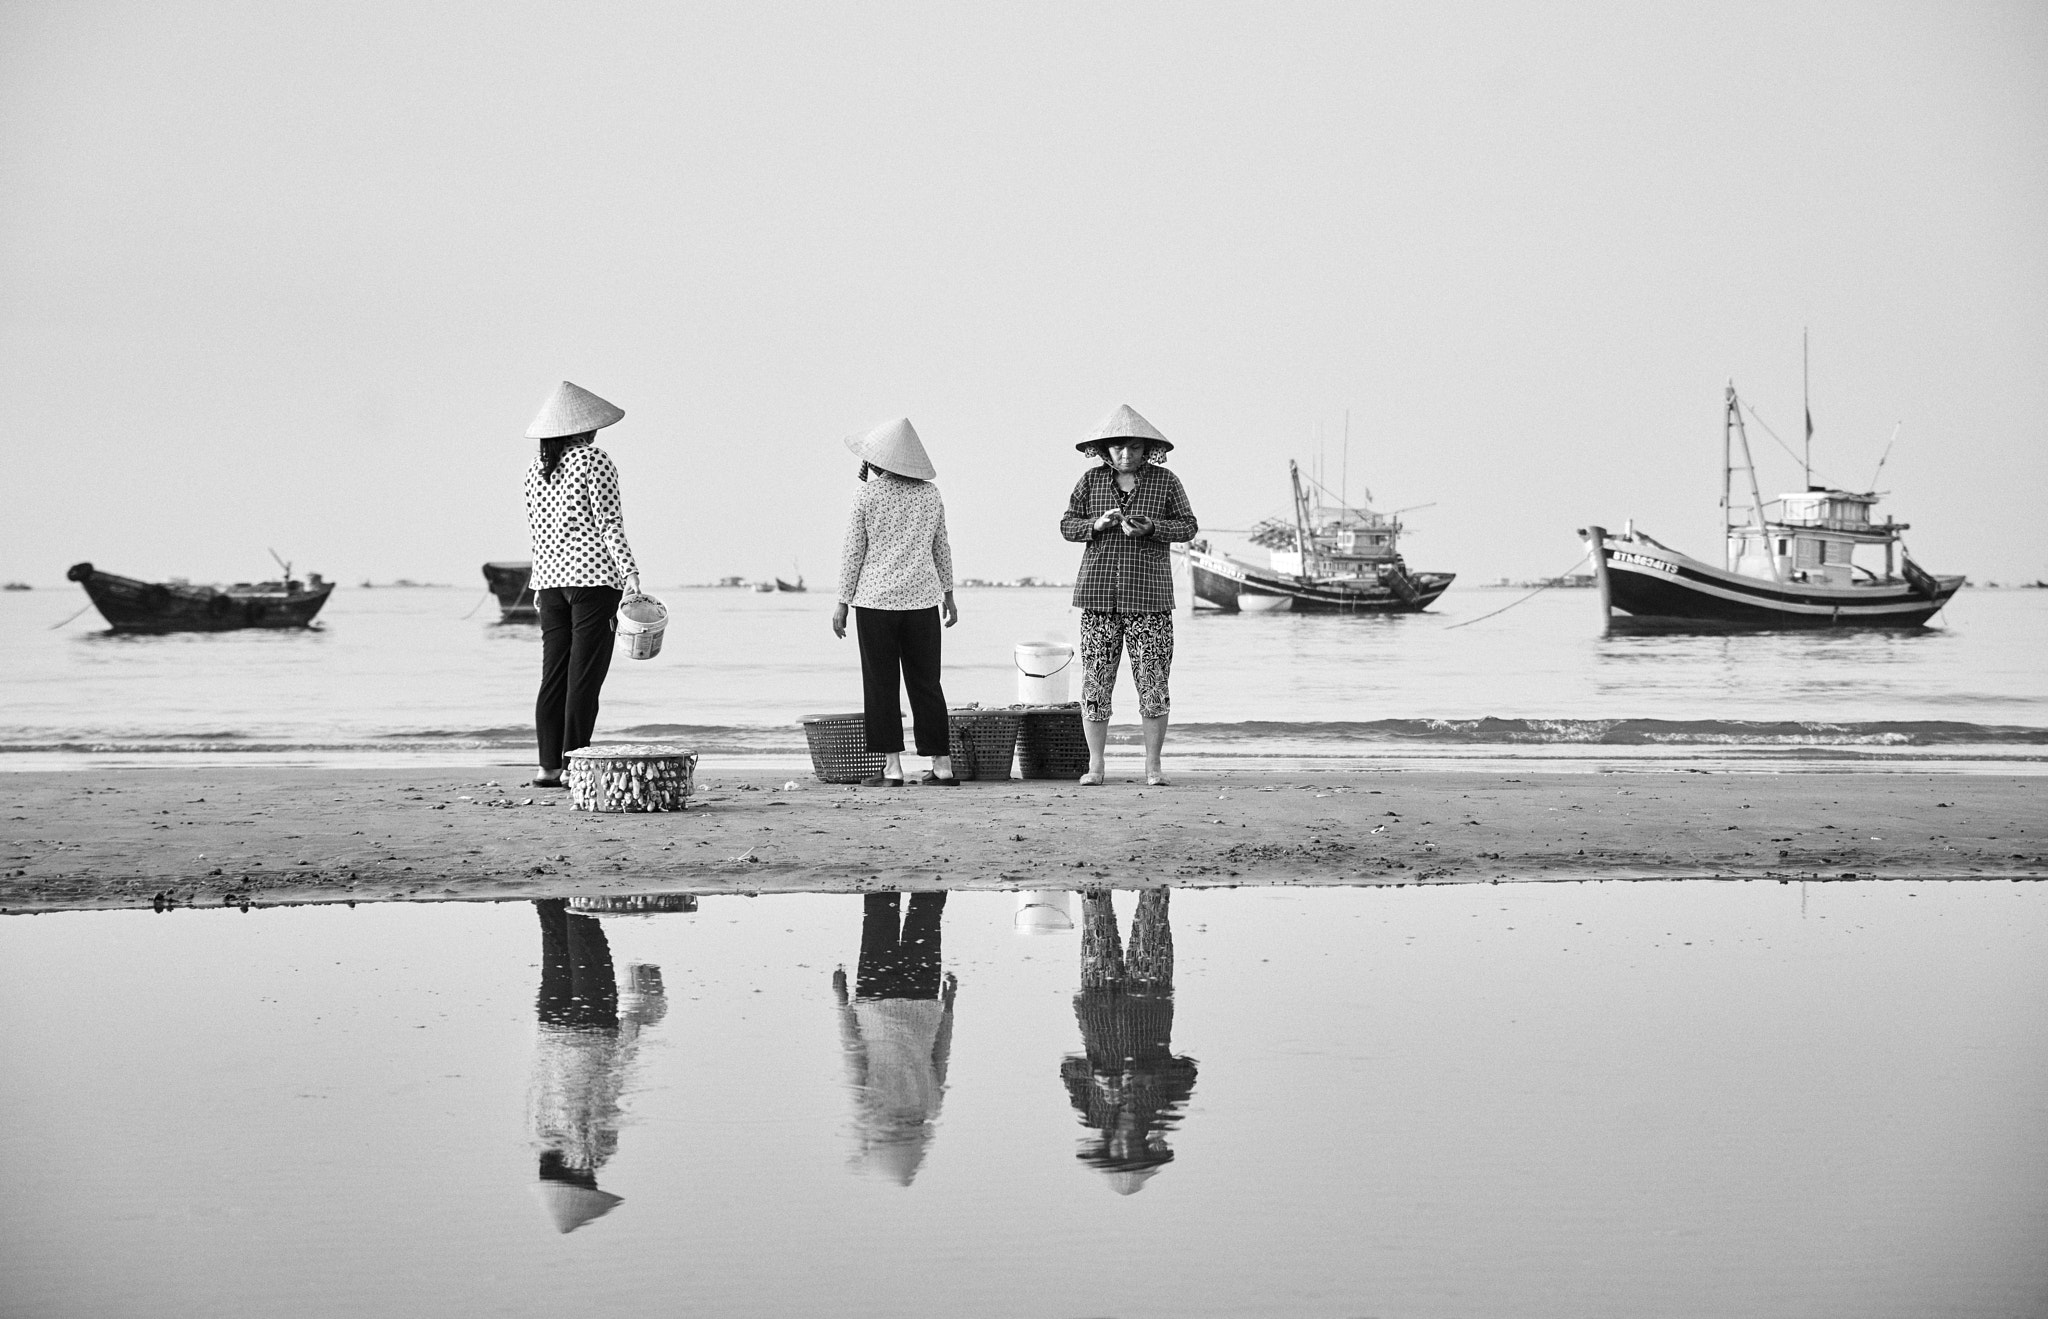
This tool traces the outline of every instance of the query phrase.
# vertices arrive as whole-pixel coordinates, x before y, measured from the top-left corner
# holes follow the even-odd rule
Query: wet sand
[[[232,768],[11,773],[0,780],[0,910],[8,913],[162,905],[205,906],[358,900],[454,900],[656,892],[696,893],[1229,884],[1381,884],[1636,878],[1880,880],[1914,878],[2009,880],[2048,878],[2042,779],[2022,776],[1855,772],[1715,773],[1652,767],[1636,772],[1503,774],[1439,769],[1189,773],[1160,790],[1127,780],[1088,790],[1063,782],[983,782],[952,788],[856,789],[757,773],[710,773],[693,808],[682,814],[596,815],[572,811],[563,796],[470,769]]]

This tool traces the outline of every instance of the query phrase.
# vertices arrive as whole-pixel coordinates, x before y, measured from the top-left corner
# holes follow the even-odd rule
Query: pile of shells
[[[685,810],[691,793],[696,754],[684,748],[656,744],[587,747],[568,753],[566,781],[572,806],[578,810],[598,812],[648,812]]]
[[[681,894],[650,894],[578,897],[569,899],[569,910],[588,915],[647,915],[670,912],[693,913],[699,909],[697,895]]]

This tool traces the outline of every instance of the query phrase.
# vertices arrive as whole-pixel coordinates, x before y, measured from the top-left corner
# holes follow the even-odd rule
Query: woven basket
[[[961,780],[1008,779],[1019,732],[1019,717],[1009,709],[963,709],[949,711],[949,728],[954,775]]]
[[[601,812],[653,812],[685,810],[692,791],[692,776],[698,757],[692,750],[668,744],[593,745],[567,753],[565,778],[571,805],[575,810]]]
[[[950,754],[956,779],[1008,779],[1019,730],[1018,716],[1011,710],[958,709],[948,712]],[[805,716],[800,722],[806,735],[816,778],[826,783],[855,783],[880,774],[886,761],[882,753],[867,751],[862,713]]]
[[[1026,779],[1076,779],[1087,772],[1089,761],[1079,702],[1061,705],[1011,707],[1021,719],[1016,751],[1022,777]]]
[[[816,778],[825,783],[859,783],[862,779],[880,774],[885,762],[883,753],[869,753],[866,745],[863,713],[804,716],[799,722],[805,731]]]

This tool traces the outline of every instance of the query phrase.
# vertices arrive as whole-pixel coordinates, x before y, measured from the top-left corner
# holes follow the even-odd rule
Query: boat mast
[[[1296,522],[1296,549],[1300,559],[1302,576],[1309,575],[1307,522],[1307,496],[1303,490],[1296,461],[1290,459],[1290,477],[1294,499]]]
[[[1775,554],[1770,545],[1770,530],[1764,515],[1764,507],[1750,449],[1740,411],[1740,403],[1731,380],[1727,387],[1724,420],[1724,430],[1732,423],[1733,432],[1741,447],[1752,493],[1753,524],[1762,538],[1765,556],[1771,567],[1773,580],[1783,581]]]
[[[1724,515],[1724,567],[1731,572],[1735,571],[1738,557],[1732,535],[1732,433],[1731,417],[1734,406],[1734,394],[1731,380],[1724,398],[1723,439],[1724,479],[1721,503]]]

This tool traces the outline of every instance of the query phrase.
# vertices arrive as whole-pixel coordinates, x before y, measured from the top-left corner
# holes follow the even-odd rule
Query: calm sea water
[[[1182,753],[1466,754],[1532,747],[1545,753],[1652,754],[1739,748],[2024,760],[2048,752],[2048,590],[1966,591],[1930,630],[1715,637],[1602,637],[1593,593],[1557,589],[1460,628],[1518,598],[1515,592],[1455,587],[1430,614],[1374,618],[1186,615],[1179,619],[1174,684],[1175,745]],[[55,751],[115,758],[238,753],[305,759],[371,754],[524,759],[538,656],[537,628],[496,622],[496,606],[469,589],[338,589],[314,631],[116,636],[93,613],[51,631],[85,601],[75,590],[0,594],[0,753],[6,767],[56,764]],[[662,593],[674,614],[661,656],[613,665],[599,735],[685,737],[710,754],[800,755],[799,715],[860,707],[857,649],[828,631],[829,596],[676,589]],[[1065,590],[963,590],[961,624],[946,636],[947,692],[954,704],[1015,700],[1014,643],[1078,633]],[[1118,723],[1136,720],[1128,684],[1118,690]]]
[[[2015,1319],[2048,1306],[2048,888],[2008,884],[1627,884],[1177,891],[1163,912],[1177,955],[1171,982],[1119,997],[1083,981],[1081,936],[1016,934],[1021,902],[1083,914],[1078,896],[956,892],[930,918],[929,962],[889,968],[861,896],[705,897],[696,913],[596,919],[528,903],[46,915],[0,920],[1,1310],[45,1317],[500,1315],[1390,1317]],[[1113,902],[1126,939],[1141,920],[1129,892]]]

